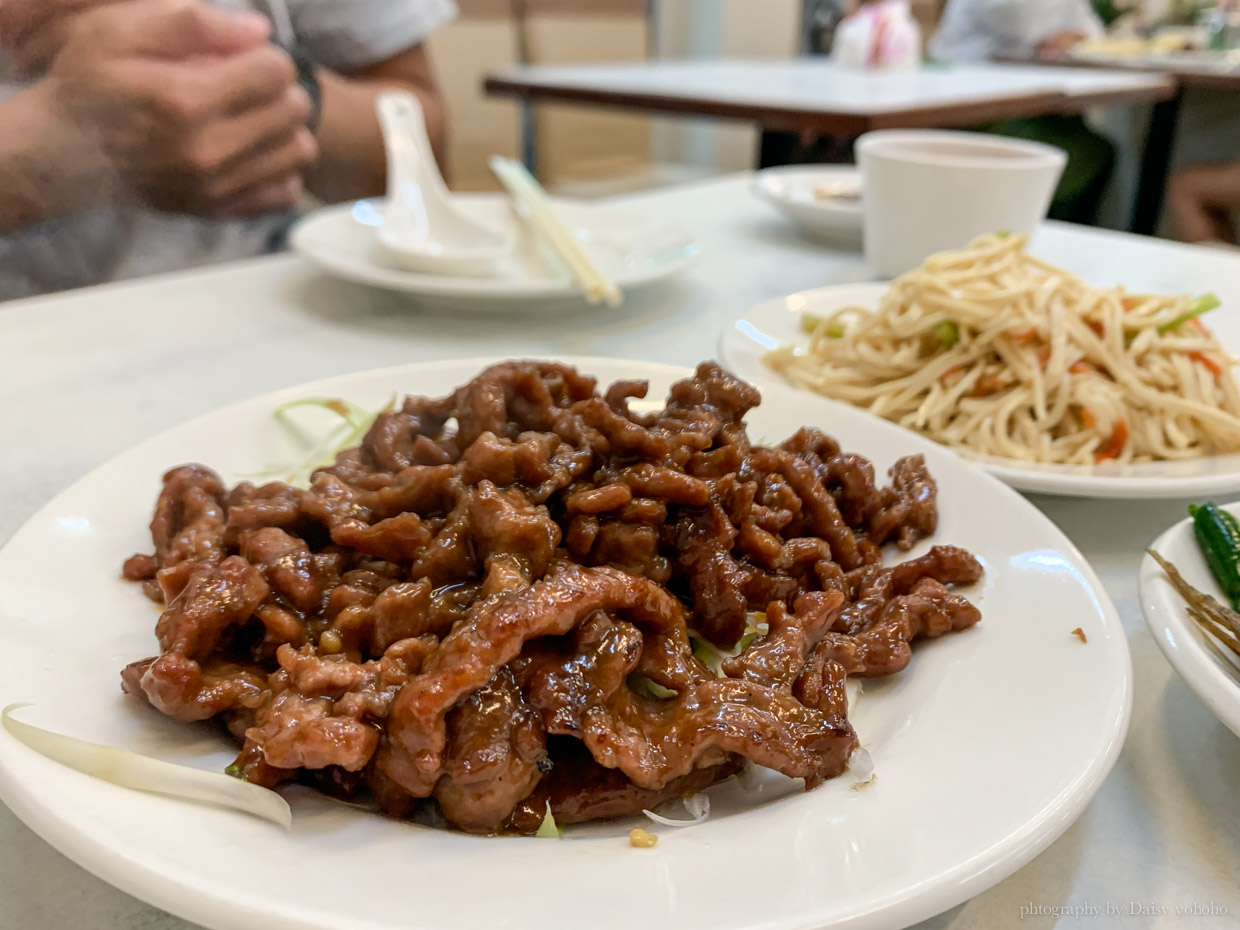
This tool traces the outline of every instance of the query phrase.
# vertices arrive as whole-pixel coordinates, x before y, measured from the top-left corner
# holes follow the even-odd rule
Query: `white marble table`
[[[488,76],[485,89],[494,94],[687,115],[750,120],[767,129],[855,135],[876,128],[927,126],[960,126],[1054,112],[1078,112],[1099,104],[1151,102],[1172,96],[1176,83],[1164,75],[1102,70],[1067,69],[1034,65],[979,63],[927,66],[910,72],[875,72],[843,68],[822,57],[788,60],[717,60],[661,61],[614,64],[524,66]]]
[[[290,256],[0,306],[0,409],[6,440],[0,456],[0,540],[6,539],[54,494],[116,453],[175,423],[234,400],[324,376],[420,360],[502,354],[599,354],[689,365],[714,353],[719,330],[756,302],[808,287],[866,279],[863,260],[800,241],[769,209],[749,197],[742,177],[631,198],[627,204],[690,227],[705,247],[704,259],[686,280],[617,312],[505,320],[420,312],[402,299],[327,279]],[[920,926],[919,930],[998,930],[1009,927],[1219,928],[1233,926],[1240,915],[1240,741],[1220,725],[1164,661],[1141,621],[1135,574],[1142,546],[1184,512],[1181,502],[1090,502],[1041,498],[1034,501],[1065,530],[1093,563],[1120,611],[1131,643],[1137,683],[1130,736],[1116,769],[1081,819],[1036,860],[977,898]],[[0,927],[10,930],[190,930],[192,926],[114,890],[66,860],[0,807]],[[1233,308],[1240,308],[1240,259],[1233,255],[1051,224],[1039,235],[1038,252],[1100,282],[1124,280],[1135,287],[1214,290]],[[1105,913],[1107,903],[1122,908],[1122,917],[1021,917],[1021,907],[1093,906]],[[1213,321],[1232,344],[1240,344],[1240,309]],[[1175,906],[1226,907],[1227,917],[1177,918]],[[1131,916],[1132,904],[1169,909],[1164,916]],[[1054,688],[1054,669],[1046,669],[1046,687]]]
[[[1156,229],[1168,176],[1171,145],[1177,127],[1178,83],[1171,75],[1100,69],[1075,69],[1025,63],[928,63],[914,72],[877,72],[843,68],[823,57],[788,60],[705,60],[525,66],[490,75],[484,84],[488,93],[533,101],[549,101],[683,116],[741,120],[756,124],[762,131],[758,166],[771,168],[792,158],[795,140],[806,133],[852,139],[868,131],[895,128],[968,128],[1004,120],[1055,114],[1077,114],[1102,106],[1154,104],[1141,158],[1140,179],[1132,208],[1131,231],[1149,235]]]

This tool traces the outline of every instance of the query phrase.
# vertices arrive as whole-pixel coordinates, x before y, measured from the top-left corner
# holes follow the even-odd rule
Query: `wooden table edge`
[[[1141,103],[1157,103],[1172,99],[1179,91],[1178,83],[1173,79],[1167,79],[1158,87],[1153,86],[1123,90],[1101,90],[1075,94],[1064,94],[1064,108],[1061,112],[1076,112],[1097,106],[1126,105]]]
[[[794,108],[737,103],[699,98],[692,99],[669,95],[532,84],[499,76],[487,76],[483,84],[487,95],[516,97],[533,101],[576,103],[597,107],[631,110],[641,110],[681,116],[726,119],[758,123],[769,128],[795,130],[813,129],[844,135],[865,132],[869,119],[866,115],[811,111]]]

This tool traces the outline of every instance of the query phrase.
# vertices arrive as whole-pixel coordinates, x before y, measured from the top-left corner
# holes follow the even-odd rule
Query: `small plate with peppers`
[[[1210,502],[1189,507],[1189,517],[1169,529],[1151,545],[1141,567],[1139,583],[1142,606],[1148,627],[1166,658],[1201,700],[1231,730],[1240,736],[1240,516],[1240,503],[1223,506]]]

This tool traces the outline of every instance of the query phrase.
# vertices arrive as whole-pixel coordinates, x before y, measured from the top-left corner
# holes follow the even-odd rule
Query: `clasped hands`
[[[270,24],[260,14],[227,10],[196,0],[0,0],[0,45],[8,51],[18,75],[33,82],[28,92],[37,98],[37,131],[46,135],[42,151],[52,153],[53,167],[85,203],[126,201],[168,211],[215,217],[242,217],[291,208],[303,193],[303,174],[318,158],[318,146],[307,124],[312,102],[297,81],[296,67],[288,54],[270,42]]]

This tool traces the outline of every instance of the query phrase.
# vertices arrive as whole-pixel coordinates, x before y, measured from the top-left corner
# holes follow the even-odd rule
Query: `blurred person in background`
[[[949,0],[937,31],[929,43],[928,50],[933,57],[947,61],[981,61],[999,58],[1059,58],[1073,45],[1087,38],[1098,38],[1104,34],[1104,26],[1088,0]]]
[[[1238,241],[1237,226],[1240,221],[1240,161],[1208,161],[1201,163],[1188,165],[1177,170],[1170,179],[1167,191],[1167,207],[1175,236],[1183,241],[1237,246]],[[1240,7],[1238,0],[1218,0],[1216,12],[1235,16]],[[1173,0],[1172,8],[1183,20],[1192,10],[1192,5],[1186,0]],[[1222,114],[1225,121],[1218,127],[1224,130],[1234,122],[1226,117],[1234,115],[1234,106]],[[1230,39],[1230,34],[1225,32],[1221,38]],[[1234,152],[1234,145],[1227,146]]]
[[[305,190],[329,201],[381,194],[387,165],[373,100],[384,89],[406,89],[419,96],[437,154],[445,140],[444,108],[422,40],[457,14],[453,0],[286,0],[298,45],[295,58],[273,42],[263,3],[234,0],[226,6],[199,0],[0,0],[0,298],[10,298],[270,252],[278,248]]]
[[[1198,164],[1179,169],[1170,180],[1167,193],[1167,206],[1176,237],[1187,242],[1221,244],[1235,246],[1237,242],[1237,222],[1240,217],[1240,162]]]
[[[949,0],[938,29],[927,47],[932,57],[944,61],[981,61],[995,59],[1060,59],[1072,46],[1086,39],[1103,36],[1105,27],[1088,0]],[[1081,115],[1047,115],[1023,119],[1009,120],[979,128],[983,131],[1047,143],[1066,151],[1069,160],[1049,213],[1052,218],[1085,223],[1094,221],[1117,159],[1114,143],[1088,126]]]
[[[807,0],[804,6],[802,51],[811,55],[828,53],[832,46],[836,30],[844,18],[855,10],[858,0]]]

